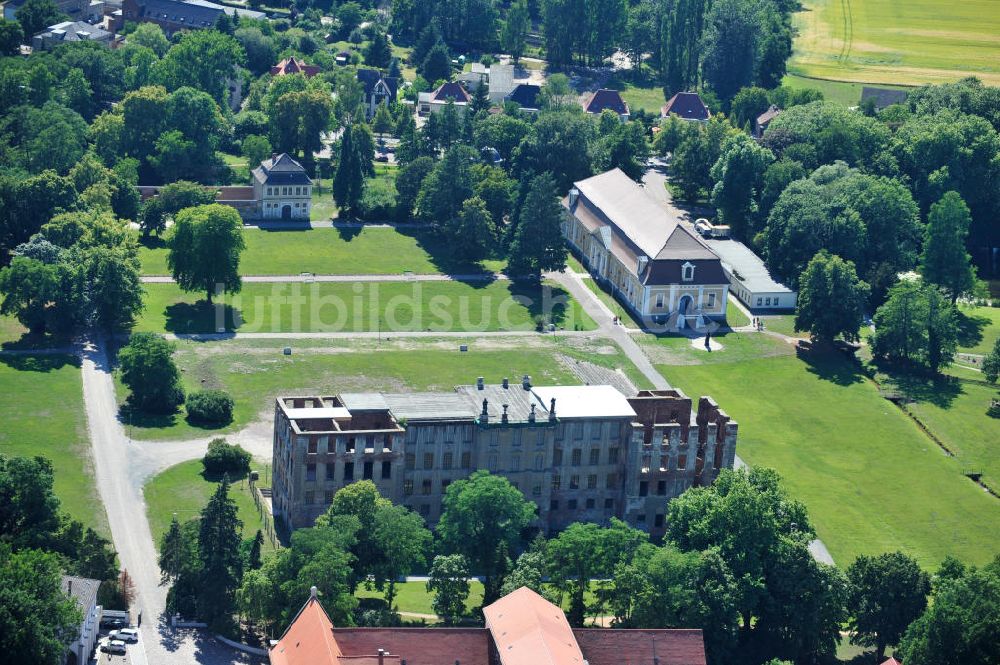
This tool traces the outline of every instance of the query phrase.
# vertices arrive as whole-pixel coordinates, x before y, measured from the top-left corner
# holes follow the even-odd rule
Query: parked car
[[[134,643],[138,642],[139,636],[139,631],[134,628],[124,628],[113,632],[117,635],[111,639],[117,639],[129,643]]]
[[[111,639],[101,646],[101,651],[105,653],[124,655],[126,652],[126,645],[124,641]]]
[[[374,158],[376,162],[380,162],[384,163],[389,161],[388,155],[384,153],[377,153]]]

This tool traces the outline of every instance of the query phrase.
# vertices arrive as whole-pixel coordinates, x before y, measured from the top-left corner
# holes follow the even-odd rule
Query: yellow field
[[[1000,0],[962,0],[955,2],[940,0],[804,0],[804,10],[795,15],[794,20],[798,32],[788,73],[833,80],[906,85],[953,81],[973,74],[989,85],[1000,85]]]

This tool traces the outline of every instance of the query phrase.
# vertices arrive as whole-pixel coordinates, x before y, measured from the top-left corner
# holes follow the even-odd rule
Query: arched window
[[[689,262],[685,262],[682,266],[682,280],[686,282],[694,280],[694,274],[695,266]]]

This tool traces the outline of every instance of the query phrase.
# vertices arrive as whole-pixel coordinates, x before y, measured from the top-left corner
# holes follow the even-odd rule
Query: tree
[[[489,256],[496,243],[496,229],[489,211],[481,198],[475,196],[465,200],[458,215],[446,221],[444,227],[456,256],[459,260],[474,263],[482,260]]]
[[[224,475],[230,478],[240,478],[248,474],[250,470],[251,454],[237,444],[229,444],[224,438],[218,437],[209,442],[206,453],[201,460],[206,475],[222,476]]]
[[[627,54],[634,68],[641,72],[643,67],[643,59],[648,52],[654,54],[654,64],[656,55],[659,48],[659,13],[658,8],[652,1],[644,0],[631,5],[627,11],[627,18],[624,29],[622,50]]]
[[[24,33],[20,23],[15,21],[0,19],[0,54],[8,56],[13,56],[18,54],[24,37]]]
[[[48,265],[38,260],[24,256],[15,256],[9,266],[0,269],[0,291],[4,295],[0,307],[0,313],[8,316],[13,315],[32,334],[43,334],[49,325],[51,304],[60,298],[60,271],[58,265]]]
[[[449,149],[433,170],[423,181],[416,202],[416,215],[422,221],[446,226],[453,219],[458,217],[465,201],[474,195],[474,185],[472,177],[471,164],[476,157],[474,151],[469,146],[456,146]]]
[[[238,292],[242,285],[239,270],[240,255],[245,247],[240,216],[233,208],[215,203],[183,209],[177,214],[167,242],[169,253],[167,259],[168,267],[181,289],[187,291],[203,290],[210,305],[215,292]]]
[[[281,95],[269,106],[270,140],[276,151],[300,156],[307,165],[313,161],[313,153],[322,149],[321,134],[330,125],[333,109],[329,93],[320,90],[313,89],[289,92]],[[279,77],[284,79],[293,77]]]
[[[762,178],[767,168],[774,160],[773,154],[744,133],[729,135],[723,143],[720,156],[711,169],[711,176],[715,183],[712,192],[712,202],[718,210],[720,223],[730,226],[734,235],[738,238],[751,239],[760,228],[759,209],[758,203],[762,187]]]
[[[421,156],[409,162],[400,169],[396,180],[397,198],[397,211],[401,220],[408,220],[414,209],[419,193],[424,181],[434,168],[434,160],[426,156]]]
[[[392,50],[385,32],[381,30],[375,30],[369,42],[364,49],[364,55],[365,63],[370,66],[379,69],[384,69],[388,67],[392,59]]]
[[[340,30],[342,38],[346,38],[352,31],[360,25],[363,15],[361,6],[356,2],[345,2],[337,8],[337,16],[340,26]]]
[[[165,35],[161,27],[154,23],[139,23],[129,35],[128,39],[129,43],[148,48],[160,59],[166,54],[170,47],[170,42]]]
[[[460,553],[452,555],[439,555],[434,558],[430,572],[430,578],[426,584],[427,590],[435,595],[432,604],[434,612],[450,625],[466,613],[466,602],[470,591],[468,582],[469,572],[466,560]]]
[[[442,40],[440,41],[431,48],[426,57],[422,62],[418,70],[420,75],[426,80],[432,84],[442,80],[446,81],[450,79],[451,73],[451,69],[450,58],[447,47]]]
[[[21,25],[24,35],[34,35],[50,26],[65,20],[66,16],[52,0],[26,0],[15,12],[15,17]]]
[[[898,644],[908,626],[920,616],[927,607],[927,597],[931,590],[930,579],[914,559],[899,551],[876,556],[859,556],[847,570],[849,585],[848,607],[851,618],[852,644],[876,648],[876,658],[881,662],[886,647]]]
[[[888,299],[874,314],[875,331],[870,340],[873,355],[877,357],[924,364],[933,372],[950,363],[957,348],[958,324],[956,310],[934,285],[923,284],[918,280],[904,279],[889,290]]]
[[[1000,375],[1000,338],[994,344],[992,351],[986,356],[982,364],[982,373],[989,383],[996,383]]]
[[[680,188],[684,197],[688,200],[696,200],[704,193],[710,196],[713,183],[712,168],[720,157],[723,143],[727,136],[734,131],[723,115],[715,115],[703,126],[699,125],[695,130],[689,130],[682,139],[674,152],[672,163],[673,179]]]
[[[535,504],[527,500],[506,478],[482,470],[474,472],[468,479],[457,479],[448,486],[443,501],[443,510],[436,529],[445,552],[463,555],[476,572],[484,576],[484,606],[498,598],[503,579],[497,578],[501,563],[497,555],[499,544],[504,543],[508,549],[513,549],[520,539],[521,533],[534,519]]]
[[[215,199],[215,194],[213,190],[189,181],[180,180],[168,184],[160,188],[158,196],[146,202],[140,221],[140,226],[144,234],[159,233],[165,229],[166,218],[172,219],[182,210],[193,207],[207,205],[213,203]]]
[[[251,545],[247,560],[247,571],[252,571],[261,568],[262,564],[262,551],[264,543],[264,537],[261,529],[257,529]]]
[[[247,162],[251,166],[259,164],[270,157],[272,153],[272,147],[266,136],[256,135],[248,135],[243,140],[241,146],[241,151]]]
[[[738,91],[732,100],[730,108],[730,116],[734,126],[751,132],[755,130],[756,119],[770,107],[771,103],[767,90],[760,87],[744,87]]]
[[[332,185],[333,197],[339,208],[346,212],[354,212],[363,192],[365,184],[366,165],[364,161],[358,141],[361,137],[358,131],[363,131],[358,123],[344,128],[340,146],[340,155]]]
[[[511,55],[516,66],[524,52],[527,34],[530,27],[530,17],[526,0],[516,0],[509,7],[500,35],[500,44],[502,49]]]
[[[355,561],[350,578],[352,591],[362,582],[375,573],[377,568],[385,565],[383,554],[376,533],[377,527],[376,518],[380,511],[391,507],[391,502],[384,498],[371,480],[362,480],[345,486],[335,493],[330,507],[327,512],[317,520],[317,526],[332,524],[333,517],[351,517],[357,520],[359,527],[355,544],[350,548]]]
[[[489,110],[491,104],[488,93],[488,88],[484,80],[481,79],[473,91],[472,99],[470,103],[471,112],[476,113]]]
[[[231,33],[243,48],[246,55],[247,66],[254,75],[260,76],[269,70],[276,60],[276,47],[275,42],[272,38],[267,36],[257,27],[241,27]]]
[[[207,93],[221,106],[228,105],[228,82],[236,76],[237,68],[245,64],[246,54],[239,42],[233,37],[214,30],[197,30],[183,33],[179,40],[154,67],[154,78],[170,91],[187,86]]]
[[[11,546],[16,550],[30,548],[50,548],[53,535],[59,527],[59,502],[53,491],[54,480],[52,463],[49,459],[38,456],[32,458],[0,456],[0,496],[5,497],[0,509],[0,543]]]
[[[564,269],[566,264],[567,250],[561,231],[561,210],[556,191],[555,183],[551,175],[543,174],[531,179],[527,194],[520,208],[520,216],[511,241],[507,272],[514,278],[523,277],[538,282],[543,271],[558,271]]]
[[[950,294],[951,302],[955,303],[958,297],[971,289],[975,282],[975,273],[970,256],[966,250],[965,243],[971,221],[969,209],[959,194],[953,190],[944,194],[938,202],[932,205],[928,216],[920,268],[922,276],[929,282],[939,285]]]
[[[235,604],[234,594],[240,583],[242,569],[239,555],[240,535],[242,524],[237,515],[238,509],[234,500],[229,497],[229,481],[225,476],[202,511],[199,523],[198,554],[201,566],[200,585],[198,593],[198,615],[212,626],[222,627],[230,625]]]
[[[130,389],[129,402],[137,408],[153,413],[171,413],[185,400],[180,380],[180,374],[172,358],[173,345],[162,337],[153,333],[140,332],[132,335],[128,344],[119,351],[118,358],[122,381]]]
[[[81,317],[85,321],[109,331],[129,328],[144,307],[143,299],[144,291],[141,281],[141,265],[133,239],[114,246],[99,245],[77,251],[70,251],[70,261],[81,269],[81,277],[86,285],[85,311]]]
[[[35,550],[11,551],[9,545],[0,543],[0,606],[6,609],[0,614],[0,634],[4,634],[6,648],[17,654],[16,661],[28,665],[59,665],[64,662],[67,644],[82,620],[82,615],[74,600],[62,592],[60,561],[56,554]]]
[[[981,569],[971,567],[963,571],[956,571],[953,577],[940,579],[940,586],[936,588],[933,601],[919,618],[910,625],[901,641],[898,653],[908,665],[934,665],[951,664],[988,665],[1000,661],[1000,643],[996,638],[1000,625],[1000,558],[996,558]]]
[[[178,578],[185,566],[189,565],[191,559],[195,556],[194,545],[182,530],[176,514],[174,514],[169,528],[160,541],[158,563],[161,573],[161,583],[172,582]]]
[[[821,249],[809,263],[799,280],[799,290],[795,319],[795,331],[809,331],[813,340],[829,346],[839,334],[849,341],[859,340],[858,335],[869,293],[869,286],[858,278],[853,263]]]
[[[722,100],[730,101],[739,90],[752,82],[761,25],[758,4],[735,0],[718,0],[711,4],[705,19],[705,29],[702,38],[702,68],[704,79]]]
[[[573,110],[561,110],[543,112],[534,123],[534,134],[526,137],[515,152],[513,157],[515,177],[528,177],[527,174],[540,174],[548,172],[553,175],[558,192],[568,191],[573,182],[589,177],[592,173],[591,144],[594,139],[594,125],[589,116]],[[551,77],[546,87],[552,87]]]
[[[379,104],[373,117],[372,126],[373,131],[377,134],[388,134],[392,132],[393,128],[393,120],[392,115],[387,104]]]
[[[546,565],[544,549],[544,540],[541,545],[523,553],[518,557],[513,567],[504,580],[500,595],[505,596],[522,587],[526,587],[541,595],[548,597],[550,593],[543,583],[545,575]]]
[[[421,516],[403,506],[391,505],[384,505],[379,507],[375,515],[374,526],[374,542],[380,553],[380,563],[375,566],[377,588],[384,588],[387,607],[392,609],[396,593],[396,580],[407,576],[418,567],[424,565],[427,552],[432,540],[432,535],[427,529]]]
[[[640,181],[646,169],[646,163],[649,157],[649,148],[645,135],[645,128],[641,122],[633,122],[621,123],[612,113],[606,110],[601,116],[602,124],[605,118],[614,121],[611,132],[602,138],[596,150],[597,154],[596,161],[600,170],[620,169],[633,180]]]

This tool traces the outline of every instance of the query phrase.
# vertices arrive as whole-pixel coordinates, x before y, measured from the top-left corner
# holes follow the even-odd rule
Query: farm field
[[[561,289],[545,282],[535,287],[516,286],[509,281],[481,282],[419,282],[396,281],[375,283],[313,282],[246,282],[240,293],[216,298],[216,305],[208,305],[203,294],[182,292],[174,283],[146,284],[145,309],[134,326],[136,331],[168,332],[189,334],[218,332],[223,326],[227,331],[254,332],[382,332],[387,334],[405,331],[472,332],[507,330],[534,330],[534,316],[544,316],[547,322],[569,329],[592,330],[595,325],[579,304]]]
[[[980,565],[995,556],[994,542],[988,535],[1000,529],[1000,502],[962,475],[962,463],[945,455],[903,412],[883,398],[855,364],[838,355],[789,355],[762,359],[734,358],[734,362],[722,362],[725,352],[712,353],[713,364],[658,366],[668,380],[691,396],[712,395],[740,425],[739,454],[747,463],[777,468],[789,493],[806,504],[819,537],[825,542],[838,564],[847,565],[857,556],[900,549],[916,557],[924,568],[935,568],[947,553]],[[732,334],[719,339],[725,345]]]
[[[481,265],[458,265],[450,258],[447,244],[424,230],[383,227],[365,227],[356,229],[328,228],[274,231],[252,228],[244,228],[245,249],[241,258],[241,273],[245,275],[293,275],[305,272],[321,274],[401,274],[406,270],[418,274],[457,273],[475,273],[502,270],[503,262],[487,261]],[[168,275],[166,245],[154,237],[140,247],[143,275]]]
[[[150,479],[143,488],[151,530],[157,549],[163,536],[169,528],[174,513],[181,523],[197,518],[222,479],[205,478],[200,458],[172,466]],[[243,539],[253,538],[258,529],[263,529],[262,521],[254,505],[248,481],[237,479],[231,481],[229,495],[237,503],[238,517],[243,523]],[[273,548],[269,541],[265,538],[264,552]]]
[[[969,0],[957,3],[940,0],[915,0],[908,2],[893,0],[860,0],[853,2],[834,0],[803,0],[804,10],[794,15],[793,22],[798,31],[788,71],[793,74],[842,81],[915,85],[946,82],[974,74],[992,86],[1000,83],[1000,13],[994,0]]]
[[[450,390],[456,385],[473,383],[478,375],[497,383],[504,377],[520,377],[527,372],[538,385],[577,382],[571,363],[581,359],[611,369],[620,369],[638,386],[647,387],[640,373],[617,347],[606,343],[537,337],[511,340],[421,340],[419,344],[409,340],[350,342],[327,340],[263,340],[258,343],[236,340],[206,343],[186,341],[176,342],[175,360],[180,367],[186,392],[208,387],[226,389],[235,401],[234,422],[215,431],[188,425],[183,410],[172,416],[126,416],[131,436],[137,439],[184,439],[236,431],[260,417],[268,417],[278,394],[321,394],[365,390]],[[123,403],[128,393],[120,381],[115,385],[119,402]],[[291,343],[293,354],[285,357],[281,348]],[[461,343],[469,343],[468,353],[457,351]]]
[[[68,354],[30,356],[0,356],[0,377],[4,398],[0,404],[0,454],[11,456],[44,456],[52,462],[54,475],[54,489],[61,503],[61,510],[107,536],[108,532],[106,516],[96,490],[84,412],[81,373],[78,359]]]

